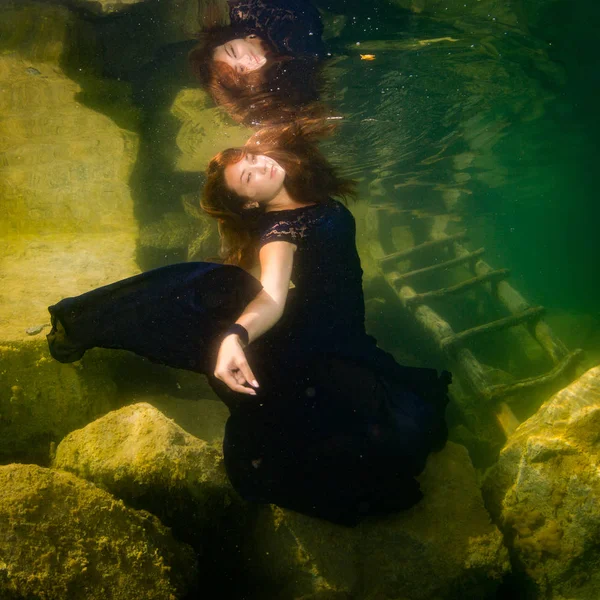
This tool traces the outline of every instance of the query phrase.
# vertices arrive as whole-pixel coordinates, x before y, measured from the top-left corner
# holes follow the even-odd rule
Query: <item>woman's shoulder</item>
[[[336,221],[336,217],[349,218],[353,221],[352,214],[342,203],[330,198],[324,201],[289,210],[272,211],[263,215],[259,222],[260,242],[261,246],[271,241],[288,241],[297,245],[309,236],[319,225],[330,224],[332,219]]]
[[[332,198],[328,198],[322,201],[309,203],[290,209],[276,210],[264,213],[260,218],[260,222],[264,225],[269,225],[282,222],[288,223],[301,222],[318,218],[324,213],[335,212],[346,209],[340,202]]]

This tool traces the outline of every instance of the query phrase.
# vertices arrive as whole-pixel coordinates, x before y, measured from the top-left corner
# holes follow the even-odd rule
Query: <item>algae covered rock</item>
[[[131,7],[131,6],[147,1],[145,0],[76,0],[74,4],[87,8],[96,13],[103,14],[109,14],[119,12]]]
[[[226,476],[219,442],[209,443],[192,436],[148,403],[137,403],[112,412],[83,428],[67,435],[57,448],[52,467],[65,470],[96,483],[133,506],[150,511],[190,541],[201,540],[206,530],[233,511],[239,502]]]
[[[117,388],[112,378],[118,370],[118,358],[108,351],[98,350],[93,356],[85,356],[83,360],[72,364],[61,364],[50,357],[45,340],[40,339],[24,344],[14,343],[0,344],[0,362],[3,367],[0,371],[0,462],[26,461],[47,463],[50,443],[55,443],[72,430],[83,426],[119,405],[117,397]]]
[[[47,600],[89,600],[110,598],[114,600],[174,600],[185,596],[195,575],[195,561],[191,548],[175,541],[167,528],[148,512],[132,510],[101,489],[72,475],[35,466],[14,464],[0,467],[0,597],[7,599],[43,598]]]
[[[430,457],[425,471],[420,478],[424,499],[411,509],[382,519],[369,519],[354,529],[346,528],[271,506],[262,511],[255,530],[256,550],[255,568],[263,570],[278,589],[281,598],[305,597],[317,600],[341,598],[390,600],[401,598],[420,600],[455,597],[479,599],[492,594],[509,568],[508,554],[499,531],[491,522],[485,509],[466,448],[450,442],[443,451]]]
[[[589,370],[576,381],[556,394],[516,430],[501,453],[498,463],[487,475],[484,485],[484,493],[490,509],[501,524],[512,547],[515,565],[536,583],[540,598],[576,598],[580,600],[596,600],[600,595],[600,551],[597,546],[600,535],[600,475],[598,468],[600,457],[600,366]]]
[[[188,88],[180,91],[177,95],[170,110],[171,116],[176,118],[180,122],[180,126],[176,139],[178,154],[176,161],[176,169],[183,172],[192,171],[203,171],[216,153],[224,148],[242,146],[253,133],[247,128],[235,124],[223,110],[215,107],[208,94],[205,90]]]
[[[30,342],[25,330],[33,325],[48,322],[47,306],[66,296],[75,295],[139,272],[135,259],[138,228],[128,181],[137,157],[138,137],[130,128],[129,88],[126,84],[106,83],[95,57],[98,52],[97,40],[89,24],[64,7],[23,1],[0,3],[0,199],[3,217],[0,223],[3,251],[0,261],[2,288],[0,295],[0,342]]]
[[[99,15],[133,14],[142,25],[156,33],[164,40],[175,41],[185,35],[193,35],[205,27],[220,24],[225,25],[229,23],[228,5],[226,0],[169,0],[168,2],[152,0],[49,0],[56,3],[66,3]],[[149,19],[147,23],[142,22],[144,18]],[[161,27],[156,27],[158,21]],[[174,35],[179,31],[179,36]]]
[[[170,250],[181,248],[187,248],[191,242],[197,235],[197,225],[187,214],[180,212],[169,212],[162,215],[160,219],[152,223],[146,225],[141,229],[139,241],[141,246],[155,248]]]

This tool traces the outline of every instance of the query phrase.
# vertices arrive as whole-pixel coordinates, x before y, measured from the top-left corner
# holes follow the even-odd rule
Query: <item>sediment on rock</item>
[[[51,600],[103,600],[108,597],[114,600],[131,600],[138,597],[147,600],[172,600],[182,598],[190,590],[196,574],[195,558],[190,547],[177,542],[157,518],[146,512],[132,510],[103,490],[70,474],[30,465],[8,465],[0,468],[0,596],[7,599],[44,598]]]

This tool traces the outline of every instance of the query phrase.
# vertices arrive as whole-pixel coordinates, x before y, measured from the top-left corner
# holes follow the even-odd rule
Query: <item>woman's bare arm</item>
[[[248,305],[236,322],[244,327],[248,332],[250,341],[255,340],[275,325],[282,316],[289,288],[295,250],[296,246],[288,242],[276,241],[265,245],[260,249],[261,282],[263,289]],[[247,385],[258,387],[256,380],[247,362],[240,339],[236,334],[232,334],[223,339],[218,355],[214,375],[236,391],[249,394],[256,394],[255,390]]]

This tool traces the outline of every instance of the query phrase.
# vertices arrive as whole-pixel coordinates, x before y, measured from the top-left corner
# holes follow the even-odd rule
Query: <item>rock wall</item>
[[[0,166],[0,199],[4,215],[0,228],[5,250],[1,259],[2,291],[0,298],[0,341],[25,342],[29,340],[25,329],[49,322],[46,307],[65,296],[74,295],[136,272],[135,255],[137,229],[128,181],[137,151],[137,137],[133,132],[123,129],[107,116],[88,108],[78,100],[85,90],[68,73],[67,61],[75,40],[90,33],[86,26],[65,8],[33,3],[8,4],[0,7],[0,30],[11,32],[3,38],[0,67],[0,151],[4,155]]]
[[[513,565],[535,583],[540,599],[576,598],[580,600],[594,600],[600,597],[600,576],[598,550],[600,535],[600,474],[598,470],[600,459],[600,366],[588,371],[572,384],[556,394],[516,430],[503,450],[496,466],[492,468],[485,479],[484,492],[488,505],[504,532],[512,551]]]
[[[173,600],[184,597],[191,590],[196,572],[195,558],[190,547],[175,541],[170,532],[155,517],[144,511],[134,511],[92,484],[68,474],[31,465],[9,465],[0,467],[0,597],[5,599],[42,598],[49,600],[98,600],[109,598],[116,600],[130,600],[137,598],[148,600]]]
[[[3,367],[0,378],[0,460],[14,459],[47,460],[48,443],[114,407],[115,384],[110,380],[110,361],[65,366],[51,360],[42,336],[49,331],[48,306],[67,296],[76,295],[140,271],[135,260],[138,228],[129,186],[130,174],[137,155],[137,134],[118,125],[112,116],[125,123],[131,120],[127,86],[103,82],[97,70],[96,60],[81,64],[96,52],[94,35],[87,24],[64,7],[32,2],[7,2],[0,6],[0,200],[3,216],[0,225],[3,249],[0,259],[0,354]],[[97,102],[99,110],[90,109],[84,101]],[[104,104],[112,117],[100,112]],[[118,93],[119,102],[109,96]]]
[[[500,532],[491,522],[485,509],[470,460],[465,447],[449,443],[443,451],[430,456],[425,472],[419,478],[425,498],[411,509],[389,517],[367,520],[355,529],[345,528],[272,506],[262,512],[256,525],[254,536],[256,540],[251,560],[259,573],[263,572],[268,580],[279,585],[281,598],[342,599],[365,600],[375,598],[382,600],[405,598],[413,600],[430,600],[456,597],[478,599],[491,597],[503,577],[509,570],[508,557]]]
[[[208,528],[224,518],[233,523],[231,511],[237,508],[238,516],[240,501],[230,485],[224,470],[220,439],[212,444],[192,436],[148,403],[137,403],[113,412],[66,436],[58,446],[53,463],[54,468],[65,470],[95,483],[135,507],[148,510],[159,517],[161,521],[177,530],[180,537],[200,543]]]

